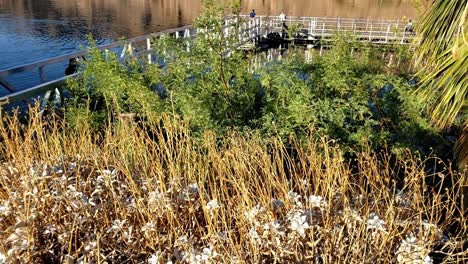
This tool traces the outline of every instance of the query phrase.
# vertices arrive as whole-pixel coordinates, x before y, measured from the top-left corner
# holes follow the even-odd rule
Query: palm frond
[[[457,38],[460,37],[459,30],[461,25],[466,24],[466,14],[468,7],[468,1],[464,0],[436,0],[431,7],[426,13],[417,28],[418,36],[417,49],[415,54],[416,64],[430,64],[438,59],[440,55],[445,53],[449,49],[451,49]]]
[[[468,122],[464,120],[459,120],[467,106],[468,92],[468,30],[467,26],[468,12],[468,0],[435,0],[417,28],[418,36],[417,47],[414,57],[416,65],[422,67],[418,74],[421,78],[420,87],[418,91],[422,96],[422,100],[434,102],[430,106],[432,113],[432,119],[438,128],[446,128],[458,121],[463,122],[464,126],[463,132],[456,145],[456,151],[460,165],[468,165]]]
[[[434,122],[438,127],[443,128],[447,127],[455,122],[460,112],[466,104],[468,93],[468,79],[467,75],[468,63],[468,46],[464,47],[463,55],[457,58],[451,55],[450,49],[441,55],[436,68],[432,71],[426,72],[421,82],[421,86],[420,91],[424,98],[427,98],[435,96],[435,104],[432,108],[432,118]]]

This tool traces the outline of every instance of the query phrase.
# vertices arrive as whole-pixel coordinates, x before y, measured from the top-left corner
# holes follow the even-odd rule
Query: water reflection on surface
[[[189,24],[201,11],[200,1],[196,0],[20,0],[0,0],[0,69],[7,68],[75,51],[79,49],[81,45],[86,44],[86,35],[90,32],[99,43],[107,42],[120,37],[131,37]],[[410,0],[244,0],[244,13],[251,9],[255,9],[258,15],[276,15],[284,11],[287,15],[302,16],[314,16],[376,18],[398,19],[404,16],[414,17],[415,13]]]

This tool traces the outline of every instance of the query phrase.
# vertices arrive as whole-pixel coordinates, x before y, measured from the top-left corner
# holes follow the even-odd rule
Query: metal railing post
[[[46,74],[44,70],[44,66],[40,66],[42,67],[39,67],[39,75],[41,82],[41,83],[45,83],[46,81]]]
[[[387,44],[389,35],[391,28],[391,24],[389,23],[387,27],[387,29],[385,41]]]
[[[323,41],[324,36],[325,26],[325,21],[323,21],[322,28],[322,32],[321,37]]]
[[[353,19],[353,23],[354,31],[353,29],[354,35],[356,35],[357,28],[357,24],[354,18]]]

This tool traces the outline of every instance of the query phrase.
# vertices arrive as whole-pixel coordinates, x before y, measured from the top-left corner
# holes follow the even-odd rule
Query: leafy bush
[[[443,140],[431,126],[424,114],[424,108],[413,95],[414,86],[406,73],[411,70],[402,62],[400,71],[389,67],[378,49],[357,43],[349,36],[337,36],[331,49],[321,57],[315,57],[312,63],[306,63],[300,49],[289,50],[286,60],[263,64],[255,70],[251,66],[254,56],[262,56],[243,52],[236,49],[240,44],[236,33],[229,36],[224,35],[224,18],[221,7],[212,2],[211,7],[197,21],[196,25],[203,30],[210,29],[211,33],[202,33],[195,39],[176,39],[163,37],[156,41],[154,49],[157,63],[151,64],[140,62],[137,57],[129,57],[123,65],[113,54],[102,54],[94,47],[90,48],[90,58],[83,67],[83,78],[70,86],[75,95],[73,107],[90,109],[99,113],[95,118],[107,115],[115,117],[123,113],[131,113],[145,120],[156,120],[164,113],[180,117],[189,123],[192,131],[200,135],[206,130],[214,130],[219,137],[231,129],[244,130],[257,130],[266,136],[279,135],[286,143],[292,134],[300,139],[312,132],[317,138],[325,136],[337,141],[346,151],[351,152],[369,148],[373,150],[390,147],[407,147],[427,153],[433,151],[430,146],[437,145],[441,149],[440,153],[447,153],[446,149],[451,143]],[[407,61],[407,49],[397,48],[392,52]],[[231,30],[240,31],[240,24],[234,24]]]
[[[390,145],[400,147],[408,147],[428,153],[429,146],[438,145],[442,148],[447,147],[433,128],[424,114],[424,108],[413,95],[414,86],[409,79],[389,73],[385,66],[385,62],[370,51],[370,47],[361,47],[361,51],[352,56],[350,51],[356,44],[338,36],[334,46],[322,57],[315,58],[313,63],[307,64],[298,53],[291,54],[286,61],[264,67],[261,74],[266,93],[267,103],[263,110],[262,129],[269,134],[278,134],[285,138],[292,134],[306,135],[311,127],[318,136],[327,136],[336,140],[350,151],[365,148],[377,149]]]

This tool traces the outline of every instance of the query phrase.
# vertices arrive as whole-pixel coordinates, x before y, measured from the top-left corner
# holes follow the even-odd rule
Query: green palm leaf
[[[468,0],[436,0],[425,15],[417,29],[418,33],[417,49],[414,57],[416,65],[423,68],[418,74],[421,78],[421,86],[419,90],[423,100],[434,102],[430,106],[434,123],[440,128],[447,128],[460,120],[464,125],[463,134],[457,142],[457,151],[461,164],[467,164],[468,158],[468,122],[459,119],[466,109],[468,92],[468,55],[467,26]]]

